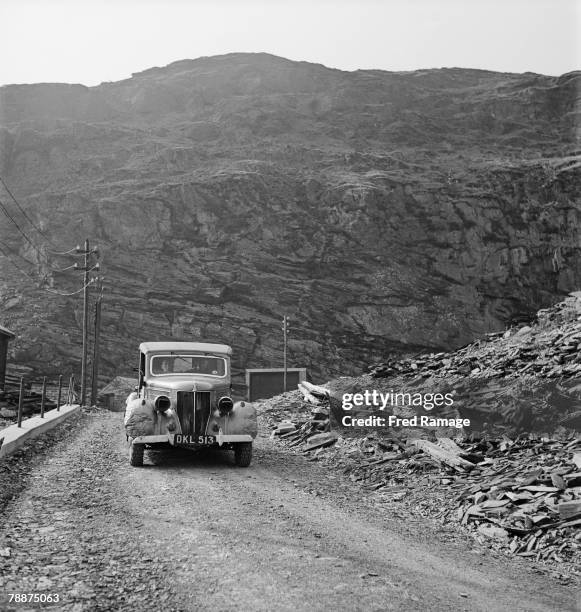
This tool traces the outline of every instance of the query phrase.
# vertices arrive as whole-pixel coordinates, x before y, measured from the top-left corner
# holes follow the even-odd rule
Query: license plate
[[[199,435],[201,436],[180,434],[175,434],[174,441],[175,444],[193,445],[209,445],[214,444],[216,440],[215,436]]]

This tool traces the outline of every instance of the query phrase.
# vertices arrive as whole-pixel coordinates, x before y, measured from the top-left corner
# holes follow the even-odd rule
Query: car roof
[[[144,353],[148,352],[167,351],[172,352],[191,351],[207,353],[214,353],[232,355],[232,349],[229,345],[220,344],[197,342],[177,342],[144,342],[139,345],[139,350]]]

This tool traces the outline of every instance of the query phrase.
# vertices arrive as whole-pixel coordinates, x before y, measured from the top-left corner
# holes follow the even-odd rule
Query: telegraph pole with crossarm
[[[283,337],[283,392],[287,392],[287,337],[289,330],[289,317],[284,314],[282,323]]]
[[[98,248],[90,249],[89,240],[85,239],[84,250],[77,246],[77,254],[84,254],[84,267],[75,266],[77,270],[84,271],[83,302],[83,328],[82,351],[81,374],[81,394],[80,401],[81,405],[85,405],[86,395],[87,363],[88,349],[89,310],[89,285],[91,284],[90,271],[99,269],[99,262],[90,267],[90,258],[91,254],[98,254]]]
[[[95,304],[94,337],[94,347],[93,351],[91,397],[91,405],[95,405],[97,401],[98,382],[100,355],[100,339],[101,317],[101,312],[103,292],[103,277],[97,277],[98,287],[98,296]]]

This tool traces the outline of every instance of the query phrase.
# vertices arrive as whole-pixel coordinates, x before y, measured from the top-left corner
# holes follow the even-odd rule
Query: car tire
[[[144,449],[144,445],[131,442],[129,448],[129,457],[130,465],[136,467],[143,467]]]
[[[247,467],[250,465],[252,458],[252,442],[243,442],[241,443],[237,443],[234,450],[235,456],[235,462],[236,466],[241,467]]]

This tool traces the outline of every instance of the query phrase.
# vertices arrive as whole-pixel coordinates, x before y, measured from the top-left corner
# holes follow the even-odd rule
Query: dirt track
[[[318,466],[275,448],[268,439],[259,440],[253,464],[249,469],[236,468],[229,453],[198,455],[187,452],[147,454],[145,468],[129,468],[120,414],[100,413],[83,417],[85,427],[80,434],[55,446],[43,459],[38,457],[24,489],[6,508],[0,525],[0,551],[10,548],[10,557],[0,557],[0,610],[33,610],[33,604],[8,604],[8,593],[59,593],[59,604],[43,604],[42,609],[83,611],[104,610],[470,610],[576,610],[575,589],[534,573],[530,565],[477,554],[459,541],[448,541],[426,521],[389,519],[356,489]]]

